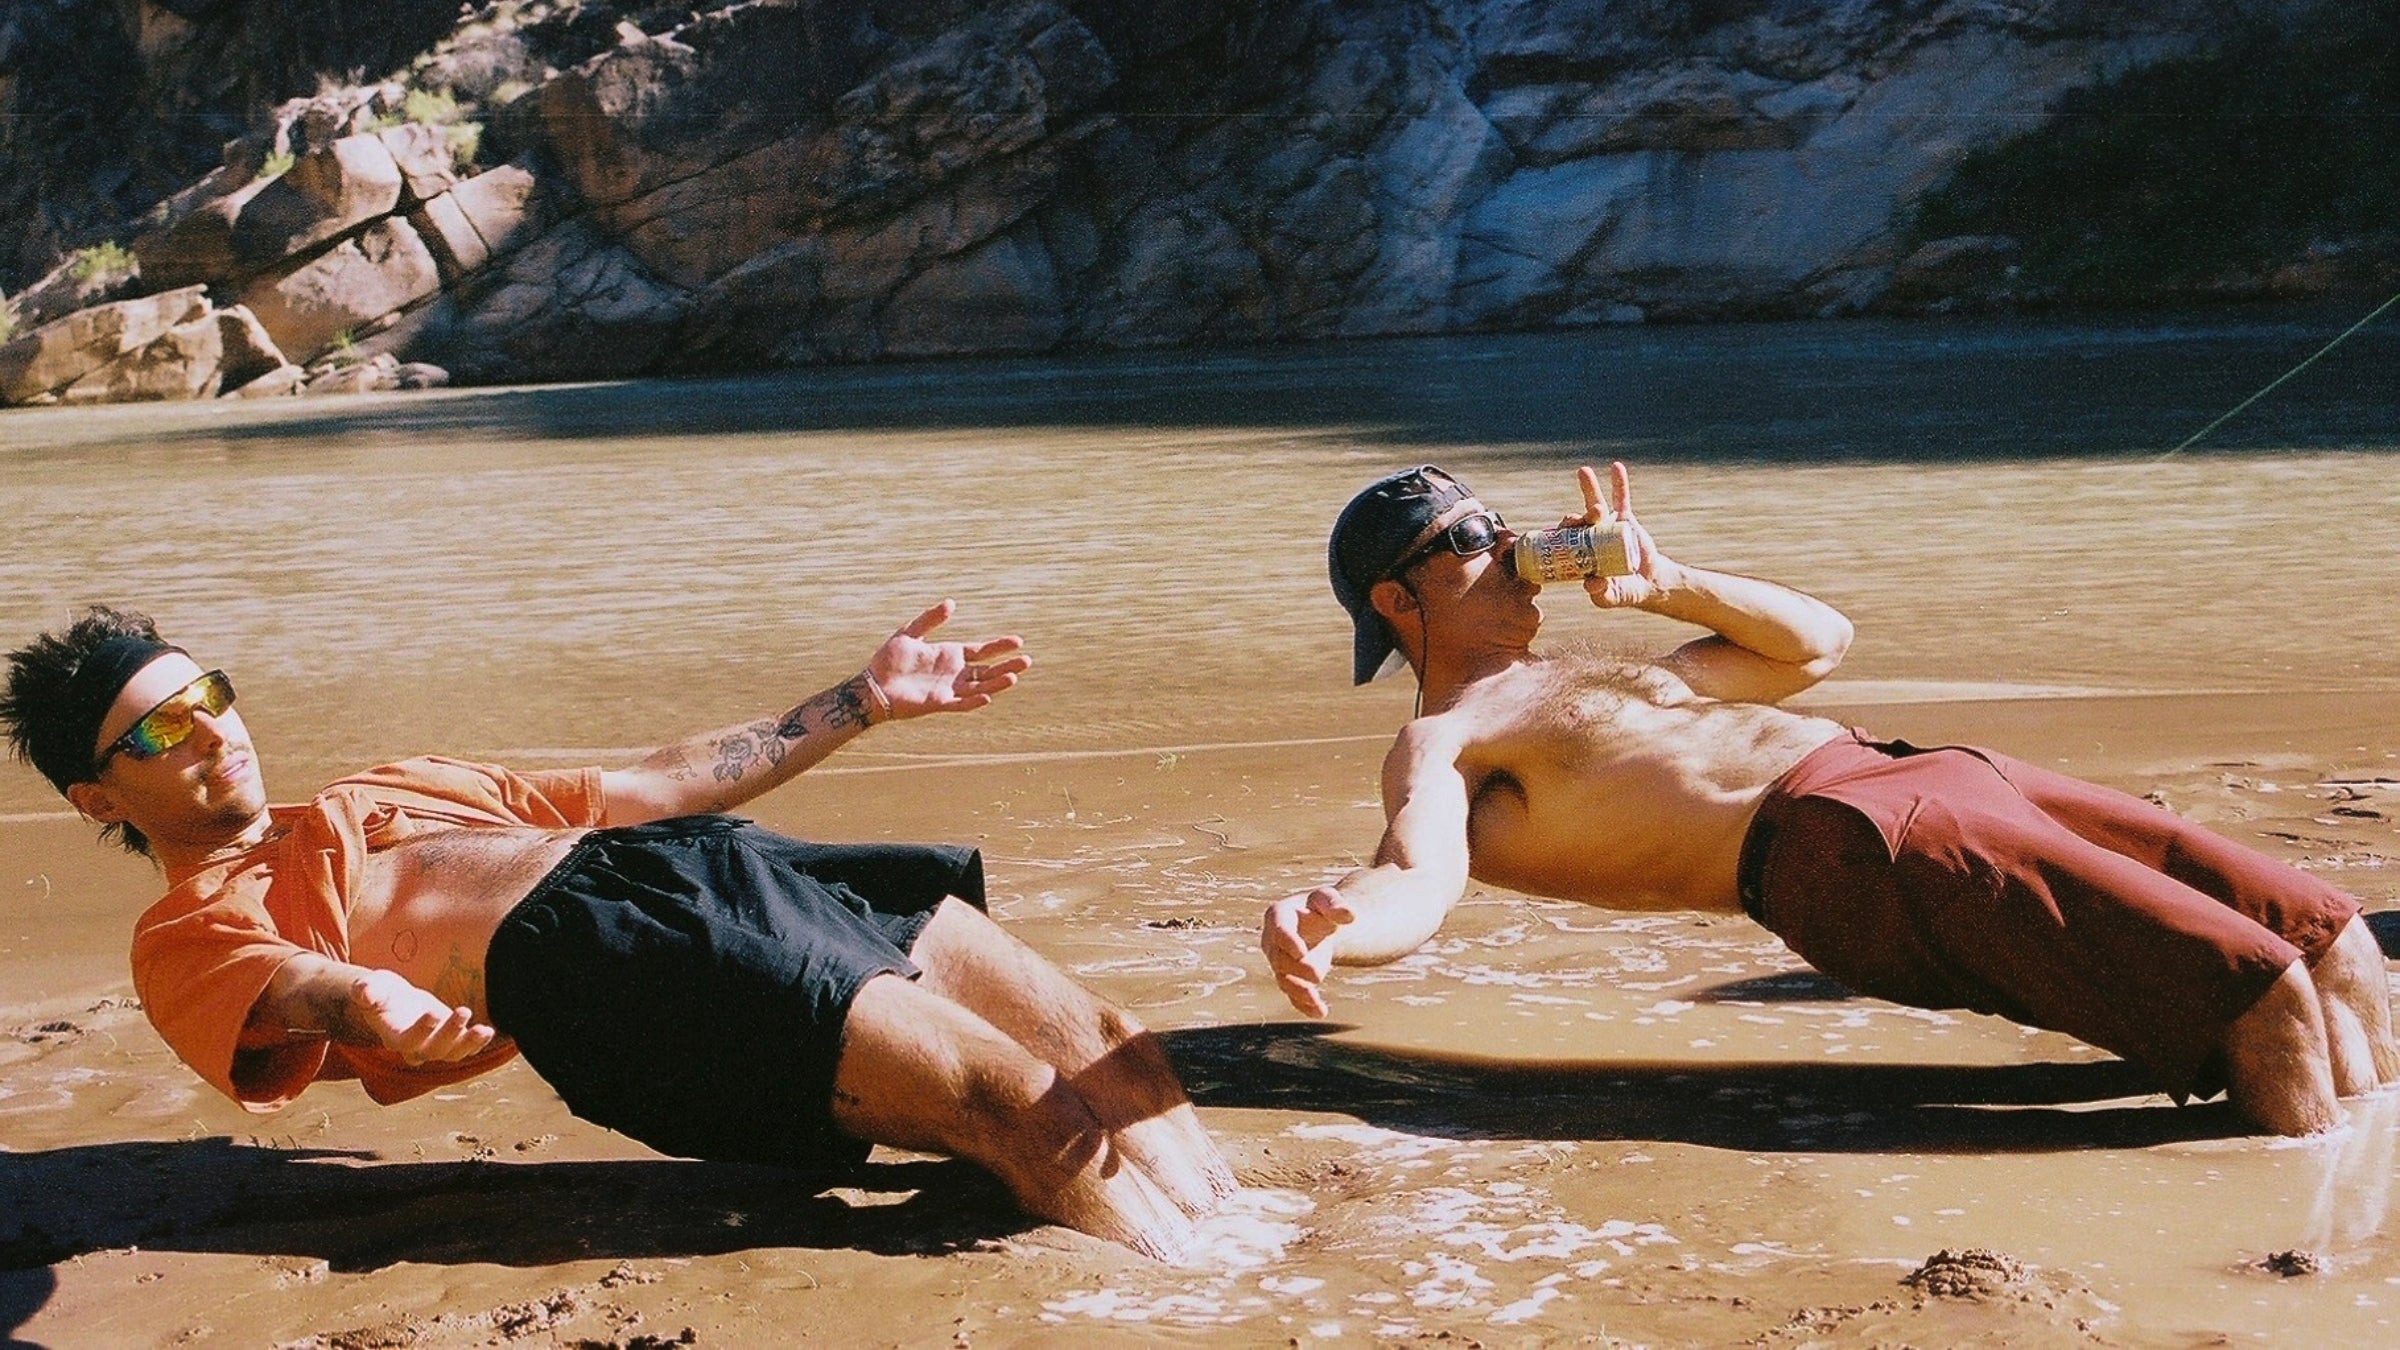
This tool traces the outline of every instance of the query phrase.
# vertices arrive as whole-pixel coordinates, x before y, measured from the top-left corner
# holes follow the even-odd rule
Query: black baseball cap
[[[1426,465],[1382,477],[1355,495],[1339,515],[1328,540],[1328,568],[1335,597],[1352,617],[1354,626],[1354,685],[1371,681],[1395,647],[1393,634],[1369,601],[1369,594],[1426,534],[1445,511],[1473,495],[1467,487],[1436,466]]]

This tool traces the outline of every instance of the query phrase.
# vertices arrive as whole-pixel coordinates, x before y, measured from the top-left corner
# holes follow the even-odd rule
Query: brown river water
[[[0,775],[0,1328],[38,1344],[626,1342],[691,1326],[699,1344],[1399,1343],[1446,1334],[1490,1344],[2391,1344],[2400,1340],[2400,1232],[2389,1222],[2400,1096],[2363,1101],[2334,1138],[2292,1144],[2247,1137],[2221,1104],[2176,1110],[2103,1055],[2056,1035],[1847,996],[1744,921],[1612,914],[1477,889],[1420,954],[1336,979],[1331,1024],[1291,1016],[1254,957],[1258,909],[1373,849],[1376,763],[1411,702],[1407,678],[1349,687],[1347,623],[1326,592],[1323,531],[1350,492],[1390,468],[1438,461],[1520,524],[1576,509],[1575,464],[1626,459],[1640,516],[1675,557],[1794,583],[1850,613],[1860,639],[1812,707],[1912,738],[1977,739],[2141,793],[2341,882],[2376,912],[2399,907],[2400,339],[2371,329],[2190,452],[2162,453],[2338,332],[2350,316],[2296,312],[2111,323],[1741,326],[898,367],[715,380],[192,407],[27,411],[0,416],[0,638],[13,645],[92,600],[144,608],[203,661],[232,671],[278,800],[363,764],[432,751],[532,766],[629,762],[660,740],[777,709],[851,673],[888,630],[936,598],[957,599],[956,635],[1021,634],[1038,666],[995,708],[881,730],[751,811],[798,835],[974,841],[989,857],[996,912],[1035,945],[1162,1030],[1250,1188],[1190,1267],[1161,1268],[1015,1217],[953,1168],[892,1157],[869,1185],[812,1198],[753,1171],[671,1162],[571,1119],[523,1066],[393,1109],[332,1083],[267,1121],[211,1098],[126,1006],[125,935],[157,883],[144,864],[105,853],[29,769]],[[1682,630],[1550,599],[1549,638],[1662,651]],[[1901,1282],[1939,1249],[2001,1252],[2016,1273],[1965,1299]],[[2297,1248],[2319,1269],[2286,1278],[2259,1262]]]

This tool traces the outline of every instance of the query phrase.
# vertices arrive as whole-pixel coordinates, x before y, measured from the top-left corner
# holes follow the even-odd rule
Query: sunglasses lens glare
[[[144,716],[126,735],[124,751],[137,760],[151,758],[177,747],[190,736],[195,724],[195,709],[204,709],[212,716],[221,715],[234,703],[234,692],[229,678],[220,671],[211,671]]]
[[[136,759],[146,759],[170,750],[189,737],[193,724],[193,705],[180,699],[152,711],[136,724],[129,736],[128,752]]]
[[[201,678],[198,702],[211,716],[221,715],[233,705],[235,697],[234,690],[229,677],[221,671],[212,671]]]

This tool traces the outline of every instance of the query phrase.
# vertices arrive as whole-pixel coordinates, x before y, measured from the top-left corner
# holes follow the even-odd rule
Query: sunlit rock
[[[263,278],[243,293],[240,300],[252,311],[286,357],[311,361],[331,348],[345,335],[355,338],[367,325],[432,296],[440,287],[439,271],[431,253],[407,221],[389,217],[290,271]]]
[[[223,329],[214,313],[205,313],[168,329],[151,342],[78,379],[59,394],[66,404],[174,401],[213,397],[220,387]]]
[[[147,347],[175,326],[209,313],[204,287],[192,286],[154,295],[110,303],[76,311],[0,346],[0,402],[19,403],[65,388],[134,351]]]

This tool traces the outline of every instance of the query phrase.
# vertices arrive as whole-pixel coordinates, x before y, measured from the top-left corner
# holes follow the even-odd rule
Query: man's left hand
[[[888,717],[894,720],[941,712],[967,712],[984,706],[1000,693],[1014,686],[1032,663],[1019,638],[1010,634],[978,642],[933,642],[925,640],[952,617],[955,602],[945,599],[902,626],[871,657],[865,673],[889,708]],[[874,720],[883,721],[885,714],[878,708]]]

